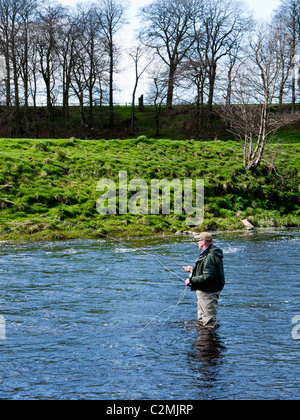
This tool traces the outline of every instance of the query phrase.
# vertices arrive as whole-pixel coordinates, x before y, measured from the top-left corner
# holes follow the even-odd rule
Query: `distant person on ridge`
[[[221,292],[225,284],[225,280],[223,264],[223,251],[211,243],[213,241],[211,233],[206,232],[202,232],[199,236],[195,236],[198,241],[198,246],[201,251],[200,255],[196,261],[195,266],[184,266],[183,270],[191,273],[189,279],[185,281],[186,286],[190,286],[192,291],[196,291],[197,297],[197,312],[200,325],[209,329],[215,329],[217,325],[218,300]]]

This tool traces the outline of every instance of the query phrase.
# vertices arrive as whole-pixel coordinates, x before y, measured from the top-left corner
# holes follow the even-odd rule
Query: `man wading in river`
[[[183,269],[187,272],[191,273],[190,277],[185,281],[186,286],[190,286],[192,291],[196,291],[197,297],[197,309],[199,324],[209,329],[215,329],[217,326],[217,322],[218,300],[225,283],[225,279],[223,265],[223,251],[214,245],[212,243],[212,235],[207,232],[202,232],[199,236],[195,236],[198,241],[198,246],[201,251],[200,255],[196,261],[194,268],[191,266],[184,266]]]

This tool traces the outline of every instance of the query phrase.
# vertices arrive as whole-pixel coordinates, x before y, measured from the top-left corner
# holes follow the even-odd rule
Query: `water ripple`
[[[292,317],[299,314],[299,231],[267,231],[248,234],[217,234],[217,242],[223,250],[227,284],[221,295],[219,308],[220,328],[214,332],[203,330],[196,323],[196,295],[189,290],[170,318],[168,317],[182,294],[184,285],[170,272],[158,264],[157,260],[139,252],[140,247],[172,259],[163,262],[178,275],[182,275],[180,267],[173,265],[174,260],[192,264],[197,256],[197,247],[186,238],[133,240],[131,250],[110,241],[85,240],[28,244],[1,243],[0,256],[0,313],[6,320],[6,340],[0,340],[0,398],[13,399],[299,399],[299,341],[292,338]]]

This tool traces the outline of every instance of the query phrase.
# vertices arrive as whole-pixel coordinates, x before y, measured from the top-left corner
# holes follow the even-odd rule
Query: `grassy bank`
[[[67,113],[61,106],[55,106],[52,127],[50,132],[47,109],[46,107],[28,108],[28,118],[25,118],[24,109],[20,110],[21,115],[15,112],[15,108],[0,106],[0,137],[18,138],[23,135],[29,138],[46,138],[53,137],[57,139],[74,137],[85,139],[107,139],[118,138],[125,139],[145,135],[152,137],[168,139],[187,139],[196,137],[196,130],[200,138],[226,137],[228,133],[225,124],[216,113],[210,114],[206,106],[203,111],[201,127],[196,121],[197,113],[193,105],[175,105],[172,110],[167,111],[163,105],[158,116],[154,106],[148,105],[144,107],[142,112],[135,106],[134,127],[134,136],[131,132],[131,125],[132,109],[130,104],[114,107],[114,126],[110,126],[110,112],[107,106],[93,108],[92,118],[89,107],[84,107],[85,121],[83,125],[79,106],[70,106]],[[158,135],[156,128],[156,120],[158,119]],[[17,119],[21,119],[21,125]],[[23,127],[21,132],[19,127]],[[199,126],[197,131],[195,126]]]
[[[256,227],[300,227],[299,192],[299,143],[291,141],[291,132],[289,142],[269,145],[264,164],[254,173],[244,171],[242,161],[242,145],[234,141],[208,141],[204,142],[188,141],[154,140],[143,137],[130,140],[106,140],[88,141],[75,139],[61,140],[44,140],[0,139],[0,239],[22,239],[31,240],[88,237],[95,238],[105,234],[116,236],[136,235],[169,234],[188,229],[185,214],[177,215],[172,212],[168,215],[132,215],[99,215],[96,210],[96,201],[101,193],[96,191],[97,182],[104,177],[118,182],[119,171],[127,171],[129,181],[134,178],[142,178],[149,186],[151,179],[192,179],[203,178],[205,187],[205,216],[203,224],[191,230],[230,230],[243,228],[240,219],[247,218]]]
[[[127,139],[145,135],[150,138],[181,140],[195,138],[203,140],[216,138],[223,139],[230,139],[226,123],[220,117],[218,111],[218,105],[214,105],[212,111],[206,106],[202,108],[200,119],[195,105],[174,105],[172,110],[167,110],[163,105],[158,113],[154,106],[146,105],[142,111],[135,107],[134,128],[134,134],[131,133],[131,125],[132,109],[130,103],[126,105],[114,107],[114,126],[110,125],[110,111],[108,106],[94,106],[91,113],[90,107],[84,107],[85,122],[83,123],[79,106],[70,106],[67,111],[60,106],[53,107],[53,119],[50,132],[47,108],[42,106],[35,109],[32,107],[22,108],[18,111],[13,107],[0,106],[0,138],[8,137],[13,138],[25,137],[30,138],[53,138],[57,139],[74,137],[85,139],[110,139],[114,138]],[[272,111],[280,110],[286,112],[291,112],[291,105],[286,104],[283,108],[273,107]],[[293,135],[297,130],[299,138],[300,122],[293,127]],[[300,103],[295,107],[300,110]]]

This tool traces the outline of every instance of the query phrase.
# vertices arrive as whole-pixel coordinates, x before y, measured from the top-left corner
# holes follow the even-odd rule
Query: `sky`
[[[257,18],[269,18],[273,9],[278,8],[276,7],[280,4],[280,0],[244,0],[254,12],[254,16]],[[137,11],[140,7],[144,7],[152,2],[152,0],[128,0],[127,3],[129,4],[128,13],[129,17],[134,17]],[[76,4],[76,0],[59,0],[59,3],[66,5],[72,5],[72,6]],[[81,0],[77,2],[86,2],[91,0]]]
[[[246,0],[245,2],[249,5],[250,9],[252,9],[254,13],[254,17],[257,18],[269,19],[272,13],[272,11],[278,7],[280,3],[280,0]]]
[[[118,74],[116,78],[116,83],[119,90],[115,94],[115,99],[122,104],[132,101],[132,92],[135,81],[133,68]],[[123,35],[123,41],[130,43],[134,41],[135,37],[134,29],[139,27],[139,21],[137,17],[138,10],[142,7],[146,6],[154,0],[131,0],[129,9],[127,11],[128,18],[132,25],[126,25]],[[245,2],[253,12],[253,16],[257,19],[270,19],[273,10],[274,10],[280,5],[280,0],[245,0]],[[147,94],[147,89],[146,76],[144,76],[139,83],[136,95],[136,100],[142,94]]]
[[[271,15],[273,10],[277,8],[280,3],[280,0],[243,0],[249,7],[253,12],[255,18],[262,19],[269,19]],[[129,6],[127,12],[130,21],[137,21],[136,17],[137,11],[141,8],[149,4],[154,0],[128,0]],[[70,0],[62,0],[65,1],[72,1]]]
[[[133,60],[123,64],[123,70],[121,65],[120,67],[120,71],[115,77],[115,84],[118,89],[115,93],[115,102],[122,104],[126,103],[130,103],[133,89],[135,81],[135,77],[133,67]],[[127,2],[129,6],[126,11],[127,17],[130,24],[126,25],[120,35],[120,39],[124,47],[130,47],[136,39],[136,32],[138,29],[140,23],[138,17],[138,13],[139,9],[149,4],[154,0],[128,0]],[[253,16],[257,19],[264,19],[268,20],[271,17],[272,11],[276,9],[280,4],[280,0],[243,0],[253,12]],[[136,95],[136,100],[142,93],[146,94],[145,75],[143,80],[141,79],[139,83]],[[58,0],[58,2],[64,5],[74,6],[76,4],[76,0]],[[79,0],[83,3],[90,0]],[[126,72],[124,69],[126,66]]]

